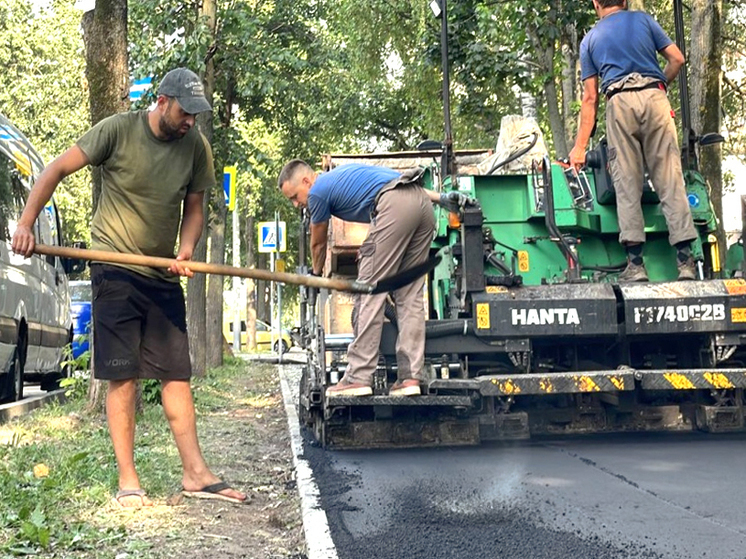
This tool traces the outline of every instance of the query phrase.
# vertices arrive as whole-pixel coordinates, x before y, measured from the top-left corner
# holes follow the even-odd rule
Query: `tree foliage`
[[[83,46],[80,30],[81,11],[72,8],[72,1],[56,0],[45,5],[24,0],[4,0],[0,5],[0,65],[3,69],[0,79],[0,109],[31,141],[47,162],[59,155],[75,141],[89,125]],[[63,238],[70,240],[90,240],[91,197],[90,180],[85,172],[66,180],[55,196],[63,218]]]
[[[414,148],[421,139],[443,137],[441,85],[440,23],[424,0],[219,0],[214,34],[200,14],[200,0],[129,0],[130,75],[135,79],[151,75],[156,83],[173,66],[187,66],[201,74],[210,60],[215,68],[213,143],[218,174],[225,164],[237,165],[243,225],[249,215],[259,220],[271,218],[277,208],[294,227],[298,215],[278,193],[275,180],[284,161],[297,156],[317,164],[322,153]],[[450,0],[449,5],[449,39],[453,128],[455,148],[490,147],[495,143],[502,116],[521,112],[521,94],[535,98],[539,121],[555,153],[560,154],[562,143],[572,141],[578,106],[579,77],[577,65],[577,44],[596,19],[590,3],[561,0]],[[79,29],[81,13],[72,8],[72,0],[51,0],[46,8],[28,0],[6,0],[0,7],[0,61],[5,65],[0,81],[0,109],[25,131],[48,160],[68,147],[88,126],[82,43]],[[723,154],[746,154],[746,80],[736,70],[743,64],[746,0],[723,0],[723,124],[728,138]],[[90,217],[90,189],[82,179],[65,183],[57,197],[66,214],[66,237],[81,238]],[[634,7],[645,7],[673,37],[671,0],[638,0]],[[685,2],[686,32],[691,36],[689,3]],[[146,107],[153,99],[152,93],[141,104]],[[678,106],[675,89],[670,98]]]

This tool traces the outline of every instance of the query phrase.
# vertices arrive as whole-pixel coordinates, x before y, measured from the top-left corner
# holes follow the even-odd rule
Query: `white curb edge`
[[[62,403],[66,402],[65,389],[58,389],[47,393],[27,398],[23,400],[0,405],[0,424],[6,423],[15,418],[22,416],[51,402],[56,401]]]
[[[326,514],[320,504],[319,497],[319,490],[313,477],[313,473],[307,461],[302,457],[303,445],[298,417],[288,380],[284,372],[284,368],[280,365],[279,370],[281,385],[291,441],[297,486],[301,502],[301,512],[308,554],[308,559],[337,559],[338,555],[331,537]]]

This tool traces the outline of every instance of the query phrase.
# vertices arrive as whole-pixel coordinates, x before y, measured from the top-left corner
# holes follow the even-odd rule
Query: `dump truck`
[[[700,279],[688,282],[676,281],[675,250],[668,242],[668,230],[654,186],[646,179],[642,201],[647,237],[645,257],[650,282],[633,284],[617,282],[627,258],[618,238],[614,185],[609,174],[607,144],[602,138],[588,155],[586,168],[579,173],[547,156],[529,158],[524,170],[500,174],[501,166],[531,153],[539,138],[530,137],[526,146],[501,161],[490,150],[452,151],[447,110],[445,142],[425,142],[421,151],[394,154],[332,155],[323,159],[325,169],[353,161],[396,168],[425,167],[424,187],[440,191],[458,190],[477,201],[456,215],[436,206],[437,231],[431,248],[442,260],[427,277],[425,298],[427,314],[424,383],[421,397],[389,397],[386,392],[396,379],[395,343],[397,332],[395,309],[387,309],[372,396],[326,398],[324,391],[344,374],[346,345],[352,338],[355,302],[335,300],[335,294],[303,290],[304,342],[309,357],[301,378],[299,407],[301,420],[320,444],[328,448],[367,448],[478,444],[483,441],[521,439],[536,435],[662,430],[736,431],[745,429],[743,389],[746,385],[746,279],[722,277],[715,239],[717,221],[709,200],[707,184],[697,168],[697,150],[723,140],[718,134],[695,135],[689,123],[685,75],[682,90],[684,181],[698,237],[691,245]],[[354,276],[355,244],[340,223],[331,225],[327,273]],[[675,2],[677,21],[681,19],[681,2]],[[302,242],[301,260],[309,254]],[[365,235],[357,231],[358,246]]]

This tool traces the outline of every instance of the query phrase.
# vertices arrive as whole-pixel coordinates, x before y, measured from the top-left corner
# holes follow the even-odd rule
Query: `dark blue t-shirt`
[[[340,166],[326,173],[320,174],[309,191],[307,205],[310,212],[311,223],[318,223],[328,221],[332,215],[346,221],[366,223],[370,222],[370,214],[377,194],[385,184],[399,177],[400,173],[388,168],[351,163]]]
[[[601,84],[601,89],[604,93],[609,85],[633,73],[666,81],[658,61],[657,53],[668,46],[673,42],[654,19],[648,14],[638,11],[617,11],[598,21],[581,42],[580,53],[582,81],[598,74]]]

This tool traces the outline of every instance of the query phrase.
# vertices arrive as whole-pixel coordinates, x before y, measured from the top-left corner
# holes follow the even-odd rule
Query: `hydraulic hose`
[[[473,320],[461,319],[458,320],[436,321],[427,323],[425,332],[426,334],[426,338],[438,338],[453,335],[466,335],[474,332]]]
[[[556,224],[553,191],[553,186],[551,174],[551,161],[546,155],[543,159],[543,167],[542,171],[544,186],[544,201],[545,223],[548,230],[551,235],[557,238],[560,250],[568,261],[572,261],[577,269],[579,266],[579,260],[576,254],[573,252]]]

